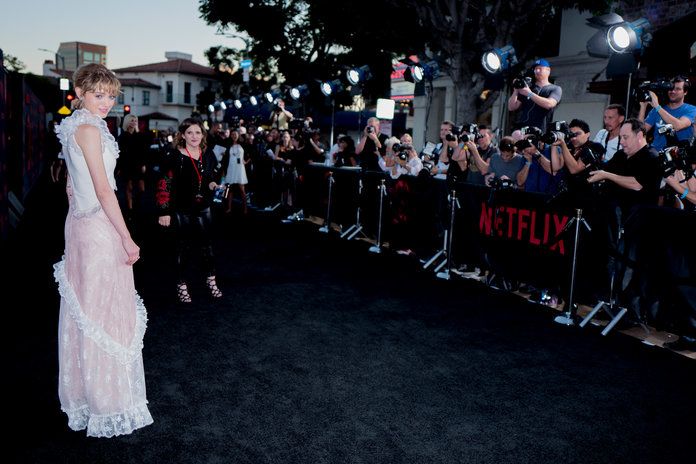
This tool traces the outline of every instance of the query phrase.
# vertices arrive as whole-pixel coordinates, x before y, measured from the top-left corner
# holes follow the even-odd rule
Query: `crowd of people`
[[[560,102],[563,89],[549,82],[550,64],[542,59],[533,64],[534,80],[517,82],[507,106],[518,117],[511,135],[497,134],[489,126],[441,121],[438,141],[417,149],[409,132],[396,137],[382,133],[379,118],[369,118],[357,141],[342,133],[328,145],[310,118],[298,119],[278,100],[266,129],[238,120],[210,124],[197,116],[183,120],[175,134],[140,132],[136,115],[125,116],[117,139],[108,130],[104,119],[115,102],[120,84],[113,74],[101,65],[86,65],[75,73],[76,111],[57,127],[67,174],[59,159],[50,167],[53,180],[65,176],[70,206],[66,227],[66,258],[55,266],[61,294],[60,397],[73,429],[87,429],[89,435],[110,436],[129,432],[152,422],[146,404],[140,351],[146,310],[134,289],[132,267],[141,254],[131,235],[134,213],[143,194],[152,193],[159,227],[176,230],[176,296],[183,305],[192,301],[187,272],[191,258],[200,259],[205,285],[212,300],[224,296],[217,282],[211,230],[213,205],[219,204],[223,216],[237,210],[245,216],[250,205],[272,209],[283,204],[292,219],[301,219],[308,196],[304,177],[309,164],[381,173],[389,183],[390,200],[403,206],[416,199],[405,181],[410,178],[443,180],[448,187],[466,183],[484,188],[541,193],[552,197],[567,193],[572,205],[595,210],[609,249],[621,250],[621,231],[637,207],[662,205],[696,212],[696,158],[692,141],[696,130],[696,107],[683,102],[691,84],[683,77],[674,78],[662,106],[658,95],[650,90],[637,118],[628,118],[622,105],[611,104],[604,109],[604,127],[594,135],[585,120],[553,121],[553,111]],[[106,378],[129,378],[118,385],[98,383]],[[620,267],[611,257],[606,265],[610,276]],[[696,340],[683,336],[680,343],[692,349]],[[122,188],[121,207],[114,191],[118,183]],[[91,377],[95,384],[74,383]],[[79,370],[89,370],[86,378]]]

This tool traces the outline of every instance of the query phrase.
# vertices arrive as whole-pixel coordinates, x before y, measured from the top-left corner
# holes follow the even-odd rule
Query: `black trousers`
[[[178,282],[181,283],[185,282],[187,273],[189,269],[194,256],[199,257],[201,268],[207,277],[215,275],[214,257],[212,247],[212,237],[211,233],[212,219],[210,207],[198,212],[176,212],[175,215],[177,223],[177,243],[176,252],[177,274]]]

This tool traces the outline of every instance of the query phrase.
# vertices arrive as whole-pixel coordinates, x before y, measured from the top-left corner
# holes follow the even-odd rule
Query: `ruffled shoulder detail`
[[[72,142],[74,134],[79,126],[84,125],[91,125],[96,127],[100,130],[102,143],[102,150],[105,151],[107,147],[117,158],[119,154],[119,147],[114,137],[109,130],[105,120],[84,109],[79,109],[74,111],[72,115],[66,118],[54,128],[63,147],[72,147],[78,154],[83,155],[81,150],[77,143]]]
[[[68,312],[84,335],[93,340],[103,351],[119,360],[123,365],[132,363],[142,352],[144,336],[147,324],[147,313],[143,301],[135,291],[134,294],[136,313],[135,331],[130,346],[124,346],[115,340],[101,327],[89,319],[82,309],[77,296],[65,273],[65,257],[59,262],[54,265],[54,276],[59,288],[59,293],[65,300],[68,307]]]

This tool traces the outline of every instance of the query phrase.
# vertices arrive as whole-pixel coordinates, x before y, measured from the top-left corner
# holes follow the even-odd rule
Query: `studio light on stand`
[[[505,47],[493,49],[486,52],[482,55],[481,61],[483,69],[490,74],[496,74],[507,71],[518,63],[514,47],[507,45]]]
[[[404,79],[409,82],[419,83],[425,80],[431,81],[440,75],[439,65],[434,61],[430,61],[430,62],[423,64],[418,63],[410,65],[404,72]]]
[[[290,97],[294,100],[298,100],[303,97],[307,95],[309,91],[308,86],[303,84],[295,87],[292,87],[289,92]]]
[[[628,76],[625,110],[629,114],[630,95],[632,75],[640,68],[640,57],[652,39],[650,31],[651,25],[647,19],[643,18],[630,22],[625,21],[622,17],[614,13],[604,15],[587,19],[587,25],[599,30],[587,41],[586,47],[589,56],[600,58],[609,58],[606,70],[607,78]]]
[[[358,68],[353,68],[349,69],[346,73],[346,78],[351,85],[356,85],[366,80],[369,80],[372,76],[369,66],[365,65]]]

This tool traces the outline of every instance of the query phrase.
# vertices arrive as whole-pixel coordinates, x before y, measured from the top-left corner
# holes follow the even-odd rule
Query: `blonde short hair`
[[[113,96],[117,96],[120,92],[121,86],[120,82],[114,73],[103,65],[95,63],[91,63],[82,66],[77,69],[73,76],[73,84],[75,88],[80,88],[83,94],[90,91],[100,91],[105,92]],[[80,98],[76,98],[73,102],[73,108],[78,109],[82,108],[82,102]]]
[[[121,128],[125,131],[126,131],[129,125],[132,120],[137,120],[137,116],[136,116],[132,114],[127,114],[123,119],[122,126]],[[139,128],[137,124],[135,127],[135,132],[139,132]]]

